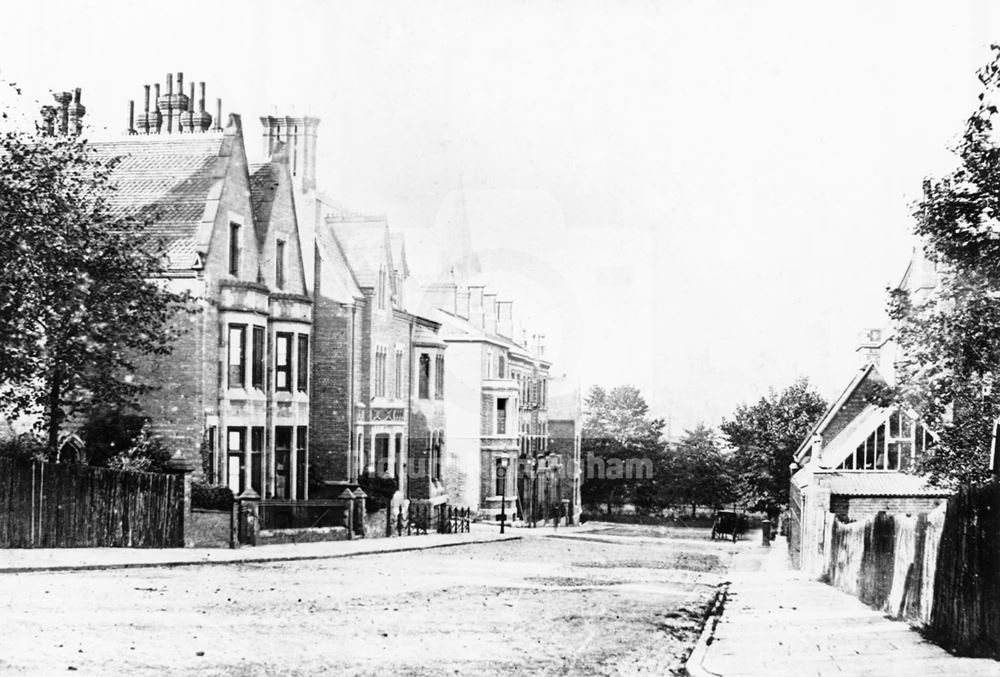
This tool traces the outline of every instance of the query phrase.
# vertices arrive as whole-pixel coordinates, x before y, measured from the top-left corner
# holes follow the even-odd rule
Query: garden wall
[[[840,589],[857,596],[868,605],[920,627],[937,643],[958,655],[1000,658],[1000,485],[991,485],[962,489],[938,509],[913,516],[881,513],[863,521],[846,523],[834,518],[827,554],[826,581]]]

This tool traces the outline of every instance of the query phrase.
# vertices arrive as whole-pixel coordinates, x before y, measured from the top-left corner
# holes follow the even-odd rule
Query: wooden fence
[[[984,486],[962,489],[949,500],[938,552],[937,567],[933,593],[935,602],[930,621],[929,632],[935,641],[951,651],[964,655],[1000,658],[1000,485],[994,483]]]
[[[0,548],[105,547],[182,547],[185,511],[184,476],[152,473],[126,472],[75,464],[34,463],[0,457]]]
[[[1000,660],[1000,485],[990,485],[962,489],[943,506],[929,513],[912,516],[879,514],[865,521],[846,524],[834,521],[828,554],[826,576],[830,583],[894,617],[922,626],[936,643],[958,655],[991,657]]]
[[[938,568],[937,553],[945,517],[943,508],[930,513],[913,516],[881,513],[864,521],[851,523],[834,520],[825,575],[831,584],[859,598],[868,605],[884,611],[893,618],[909,621],[922,626],[929,623],[934,601],[934,586]]]

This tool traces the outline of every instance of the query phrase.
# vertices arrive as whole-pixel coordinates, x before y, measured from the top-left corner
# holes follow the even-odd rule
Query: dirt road
[[[746,544],[712,543],[705,532],[680,533],[611,526],[582,533],[561,532],[558,538],[529,535],[522,540],[431,550],[295,563],[0,575],[0,674],[172,675],[455,674],[667,674],[680,668],[680,658],[694,640],[702,610],[713,594],[731,554]]]

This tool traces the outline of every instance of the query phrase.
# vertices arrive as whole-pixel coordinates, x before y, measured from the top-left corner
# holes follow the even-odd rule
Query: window
[[[506,370],[505,359],[503,354],[498,355],[498,359],[497,378],[505,378]]]
[[[444,395],[444,355],[437,355],[435,359],[435,399],[443,399]]]
[[[292,436],[293,428],[289,426],[277,426],[275,432],[275,498],[291,498],[290,472]]]
[[[544,408],[546,406],[547,394],[547,379],[542,378],[544,379],[540,379],[540,392],[539,396],[540,402],[540,406]]]
[[[387,350],[384,346],[377,346],[374,363],[374,395],[377,397],[386,397],[386,372]]]
[[[296,497],[302,499],[306,498],[308,456],[307,447],[308,428],[305,426],[297,426],[296,431]]]
[[[421,399],[429,399],[430,395],[429,391],[430,371],[430,356],[426,353],[421,353],[419,359],[418,388],[418,397]]]
[[[229,427],[227,433],[227,484],[232,491],[234,495],[238,495],[244,491],[244,461],[246,429],[241,427]]]
[[[395,399],[401,399],[403,396],[403,369],[402,365],[403,357],[403,353],[401,349],[397,349],[395,353],[394,390],[394,395]]]
[[[377,434],[375,438],[375,451],[376,473],[380,476],[385,476],[389,474],[390,467],[389,464],[389,446],[390,438],[388,434]]]
[[[241,242],[241,226],[236,223],[230,223],[230,230],[229,255],[229,273],[238,277],[240,268]]]
[[[905,470],[911,467],[919,454],[932,445],[933,439],[924,426],[901,411],[894,411],[861,445],[838,466],[838,470],[868,470],[881,471]]]
[[[245,388],[246,346],[246,325],[239,325],[229,324],[228,388]]]
[[[485,378],[492,378],[493,362],[493,353],[492,349],[487,349],[486,364],[486,369]]]
[[[297,362],[297,390],[303,392],[308,392],[308,377],[309,335],[299,334],[297,338],[298,339]]]
[[[497,398],[496,421],[496,434],[501,435],[506,434],[506,412],[507,398]]]
[[[380,309],[385,309],[386,293],[386,274],[384,270],[380,269],[378,274],[377,289],[376,291],[377,295],[377,307]]]
[[[265,327],[253,326],[251,367],[252,365],[252,387],[260,390],[264,390],[264,378],[265,356],[264,346],[265,338]]]
[[[444,442],[444,431],[442,430],[432,434],[430,466],[430,473],[431,479],[441,481],[441,458]]]
[[[282,240],[277,240],[276,244],[275,259],[275,284],[277,289],[284,289],[284,274],[285,242]]]
[[[208,428],[206,444],[208,452],[212,462],[210,471],[208,474],[208,481],[212,484],[216,483],[216,474],[218,471],[218,460],[216,456],[216,444],[217,426],[211,426]]]
[[[251,487],[258,495],[263,497],[262,481],[263,473],[262,465],[263,459],[263,441],[264,427],[253,427],[251,430],[250,447],[251,455]]]
[[[281,391],[291,391],[292,333],[276,333],[275,356],[275,389]]]

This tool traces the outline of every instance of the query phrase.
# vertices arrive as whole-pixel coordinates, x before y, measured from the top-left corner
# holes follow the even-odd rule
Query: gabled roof
[[[376,217],[343,215],[327,219],[327,225],[332,225],[338,241],[360,287],[373,288],[377,286],[379,270],[384,261],[390,267],[386,272],[391,274],[391,252],[387,223],[384,217]]]
[[[119,158],[110,177],[117,189],[108,198],[109,209],[114,216],[131,218],[148,223],[148,233],[165,240],[172,269],[189,269],[198,264],[197,252],[206,252],[229,160],[226,141],[238,132],[238,120],[231,119],[225,134],[218,133],[163,135],[140,135],[90,143],[96,158],[106,161]]]
[[[319,283],[320,289],[319,293],[340,303],[349,304],[364,297],[352,270],[347,261],[337,237],[329,224],[322,224],[315,234],[317,254],[323,265],[321,269]]]
[[[813,437],[818,434],[822,435],[827,428],[842,410],[844,406],[867,380],[872,374],[882,379],[874,363],[868,363],[857,373],[842,393],[828,409],[822,418],[817,422],[796,451],[794,457],[797,462],[801,462],[802,458],[810,448]]]
[[[279,178],[274,173],[270,163],[249,165],[251,198],[255,222],[258,226],[258,238],[263,239],[267,232],[276,189],[279,185]]]
[[[404,279],[410,276],[410,272],[407,261],[405,251],[404,233],[398,232],[390,232],[390,238],[392,258],[395,270],[399,272]]]

